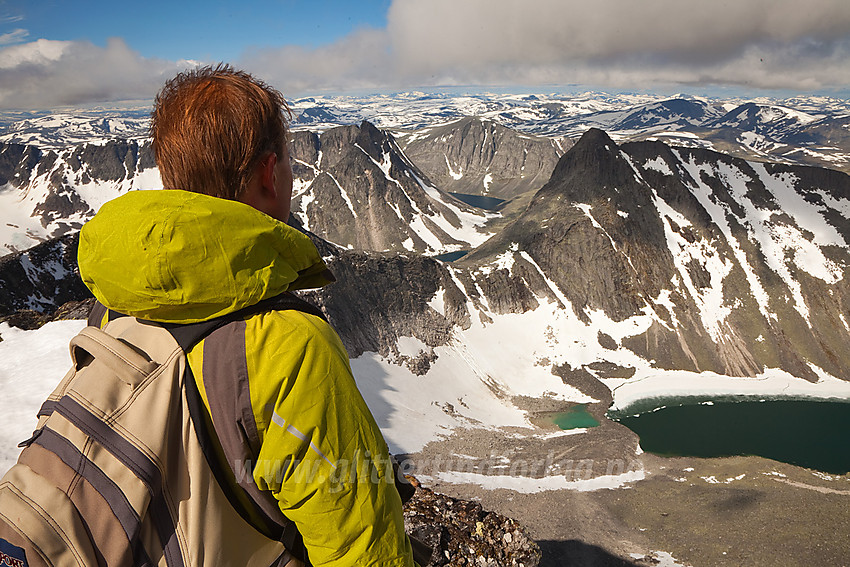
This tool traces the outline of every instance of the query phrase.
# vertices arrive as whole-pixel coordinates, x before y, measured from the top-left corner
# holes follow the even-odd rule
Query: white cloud
[[[28,37],[29,33],[26,29],[18,28],[10,32],[0,34],[0,46],[5,45],[9,45],[22,42]]]
[[[63,41],[51,41],[42,39],[31,43],[13,46],[0,50],[0,70],[14,69],[30,65],[41,67],[47,66],[58,61],[71,44],[71,42]]]
[[[246,55],[244,65],[262,70],[286,92],[325,88],[454,84],[508,84],[581,83],[615,87],[649,88],[659,84],[724,84],[768,88],[817,89],[850,85],[850,3],[845,0],[752,0],[724,3],[677,0],[394,0],[389,10],[387,30],[362,30],[335,44],[318,50],[287,48]]]
[[[187,65],[142,57],[118,38],[108,39],[105,48],[87,42],[52,41],[43,39],[0,49],[0,108],[46,108],[91,102],[153,97],[164,81]]]
[[[387,35],[385,31],[368,28],[362,28],[333,44],[315,49],[307,49],[297,46],[288,46],[281,48],[248,51],[238,64],[282,89],[285,94],[321,89],[345,89],[382,87],[394,82],[396,73],[393,60],[388,50]]]
[[[395,50],[408,62],[428,68],[454,62],[481,65],[527,62],[537,64],[561,63],[573,60],[603,60],[637,55],[696,62],[724,60],[749,45],[771,42],[792,42],[809,37],[830,41],[847,37],[850,27],[850,5],[844,0],[752,0],[722,3],[686,0],[394,0],[387,16]]]

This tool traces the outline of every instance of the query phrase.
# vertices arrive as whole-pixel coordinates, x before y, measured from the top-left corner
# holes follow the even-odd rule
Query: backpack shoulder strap
[[[265,299],[253,305],[241,309],[229,314],[206,321],[190,324],[159,324],[169,331],[184,351],[188,352],[194,345],[217,329],[234,321],[247,318],[252,315],[273,310],[296,310],[316,316],[326,320],[324,314],[315,306],[289,292],[285,292],[277,296]]]
[[[296,558],[306,561],[306,550],[301,536],[294,524],[281,513],[276,502],[270,494],[262,492],[251,482],[235,486],[231,479],[238,471],[226,471],[218,456],[229,452],[221,446],[220,434],[211,435],[216,430],[213,419],[202,400],[192,368],[187,365],[186,388],[187,400],[191,417],[207,462],[217,481],[231,504],[244,520],[269,537],[281,541]],[[296,310],[326,319],[319,309],[290,293],[284,293],[222,317],[198,323],[182,325],[163,324],[186,354],[198,343],[218,330],[256,314],[276,310]],[[227,416],[223,416],[226,423],[231,421]],[[216,412],[216,407],[211,407],[212,412]]]

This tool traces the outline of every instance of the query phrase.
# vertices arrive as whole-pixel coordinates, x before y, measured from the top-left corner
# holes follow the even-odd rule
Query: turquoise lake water
[[[565,430],[579,428],[585,428],[599,426],[599,421],[594,418],[587,410],[587,404],[577,404],[566,411],[557,413],[552,415],[552,420],[560,429]]]
[[[718,402],[709,405],[703,404],[675,405],[672,400],[663,409],[617,419],[639,435],[642,449],[648,452],[669,456],[717,457],[739,455],[755,455],[835,474],[850,473],[850,402],[776,400],[772,401],[752,401]]]

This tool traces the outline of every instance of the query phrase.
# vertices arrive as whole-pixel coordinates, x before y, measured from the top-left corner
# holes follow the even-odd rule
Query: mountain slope
[[[75,233],[47,241],[25,251],[8,255],[0,259],[0,317],[7,316],[21,310],[31,310],[41,312],[52,313],[67,302],[86,299],[92,296],[80,279],[76,260],[79,235]]]
[[[113,140],[101,145],[84,144],[57,150],[40,149],[34,146],[11,143],[0,143],[0,207],[4,212],[5,221],[0,227],[0,255],[29,248],[42,241],[76,231],[108,200],[130,190],[156,188],[161,186],[149,143],[123,140]]]
[[[383,305],[384,314],[364,314],[369,306],[358,302],[339,320],[352,352],[394,353],[396,339],[409,333],[432,347],[448,343],[456,330],[506,314],[524,314],[548,305],[563,311],[574,327],[593,339],[569,365],[571,369],[604,362],[626,369],[648,364],[660,368],[752,377],[774,367],[813,381],[824,375],[846,377],[848,368],[840,354],[850,336],[847,307],[850,302],[846,273],[850,258],[850,177],[832,170],[749,162],[702,149],[669,147],[656,141],[616,145],[603,131],[591,130],[560,159],[548,183],[534,196],[525,212],[463,259],[449,266],[413,257],[354,255],[339,264],[348,281],[385,285],[390,293],[415,284],[417,301],[399,290],[399,308]],[[442,247],[470,245],[437,230],[462,208],[445,205],[439,192],[423,190],[428,185],[389,136],[367,124],[330,130],[321,136],[297,132],[292,142],[300,193],[295,199],[311,230],[327,225],[326,236],[352,246],[392,249],[418,248],[432,253]],[[343,294],[338,313],[346,313],[345,303],[355,296],[371,297],[372,291],[337,285],[327,298]],[[33,267],[24,255],[8,289],[17,288],[28,298],[20,274],[56,269]],[[9,299],[10,308],[48,306],[34,291],[31,299]],[[121,167],[107,174],[87,158],[85,171],[121,181]],[[17,156],[8,163],[35,160],[25,147],[7,149]],[[441,320],[432,320],[430,303],[439,297]],[[422,227],[430,229],[433,242],[419,236]],[[328,258],[340,254],[334,247],[324,244]],[[404,273],[400,281],[376,279]],[[16,172],[6,167],[7,178]]]
[[[844,317],[847,303],[848,224],[843,215],[850,205],[850,177],[830,170],[752,163],[700,149],[670,148],[660,143],[642,142],[617,146],[601,131],[591,130],[561,159],[549,183],[536,195],[527,211],[508,228],[462,260],[477,286],[495,290],[503,287],[484,283],[497,277],[522,282],[531,292],[558,300],[586,324],[608,321],[621,329],[618,337],[599,329],[599,343],[615,351],[623,347],[660,367],[750,376],[775,367],[814,381],[823,370],[838,377],[847,375],[847,364],[837,355],[850,336]]]
[[[365,122],[360,125],[335,128],[318,135],[307,132],[295,132],[290,146],[295,182],[292,211],[308,229],[341,246],[374,251],[407,251],[432,254],[475,247],[491,235],[482,229],[486,222],[495,216],[468,206],[433,185],[426,175],[411,162],[399,147],[392,135]]]
[[[443,125],[419,130],[400,137],[400,142],[406,154],[442,189],[456,194],[479,195],[515,202],[505,206],[507,211],[520,210],[525,207],[530,196],[545,184],[564,149],[571,142],[523,134],[492,121],[474,117],[470,117]]]

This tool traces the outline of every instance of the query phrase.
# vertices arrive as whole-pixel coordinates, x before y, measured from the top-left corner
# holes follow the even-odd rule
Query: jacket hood
[[[81,231],[78,258],[80,274],[84,283],[101,303],[117,312],[159,322],[194,323],[226,314],[290,290],[319,287],[334,280],[309,237],[289,226],[243,203],[180,190],[133,191],[106,203]]]

